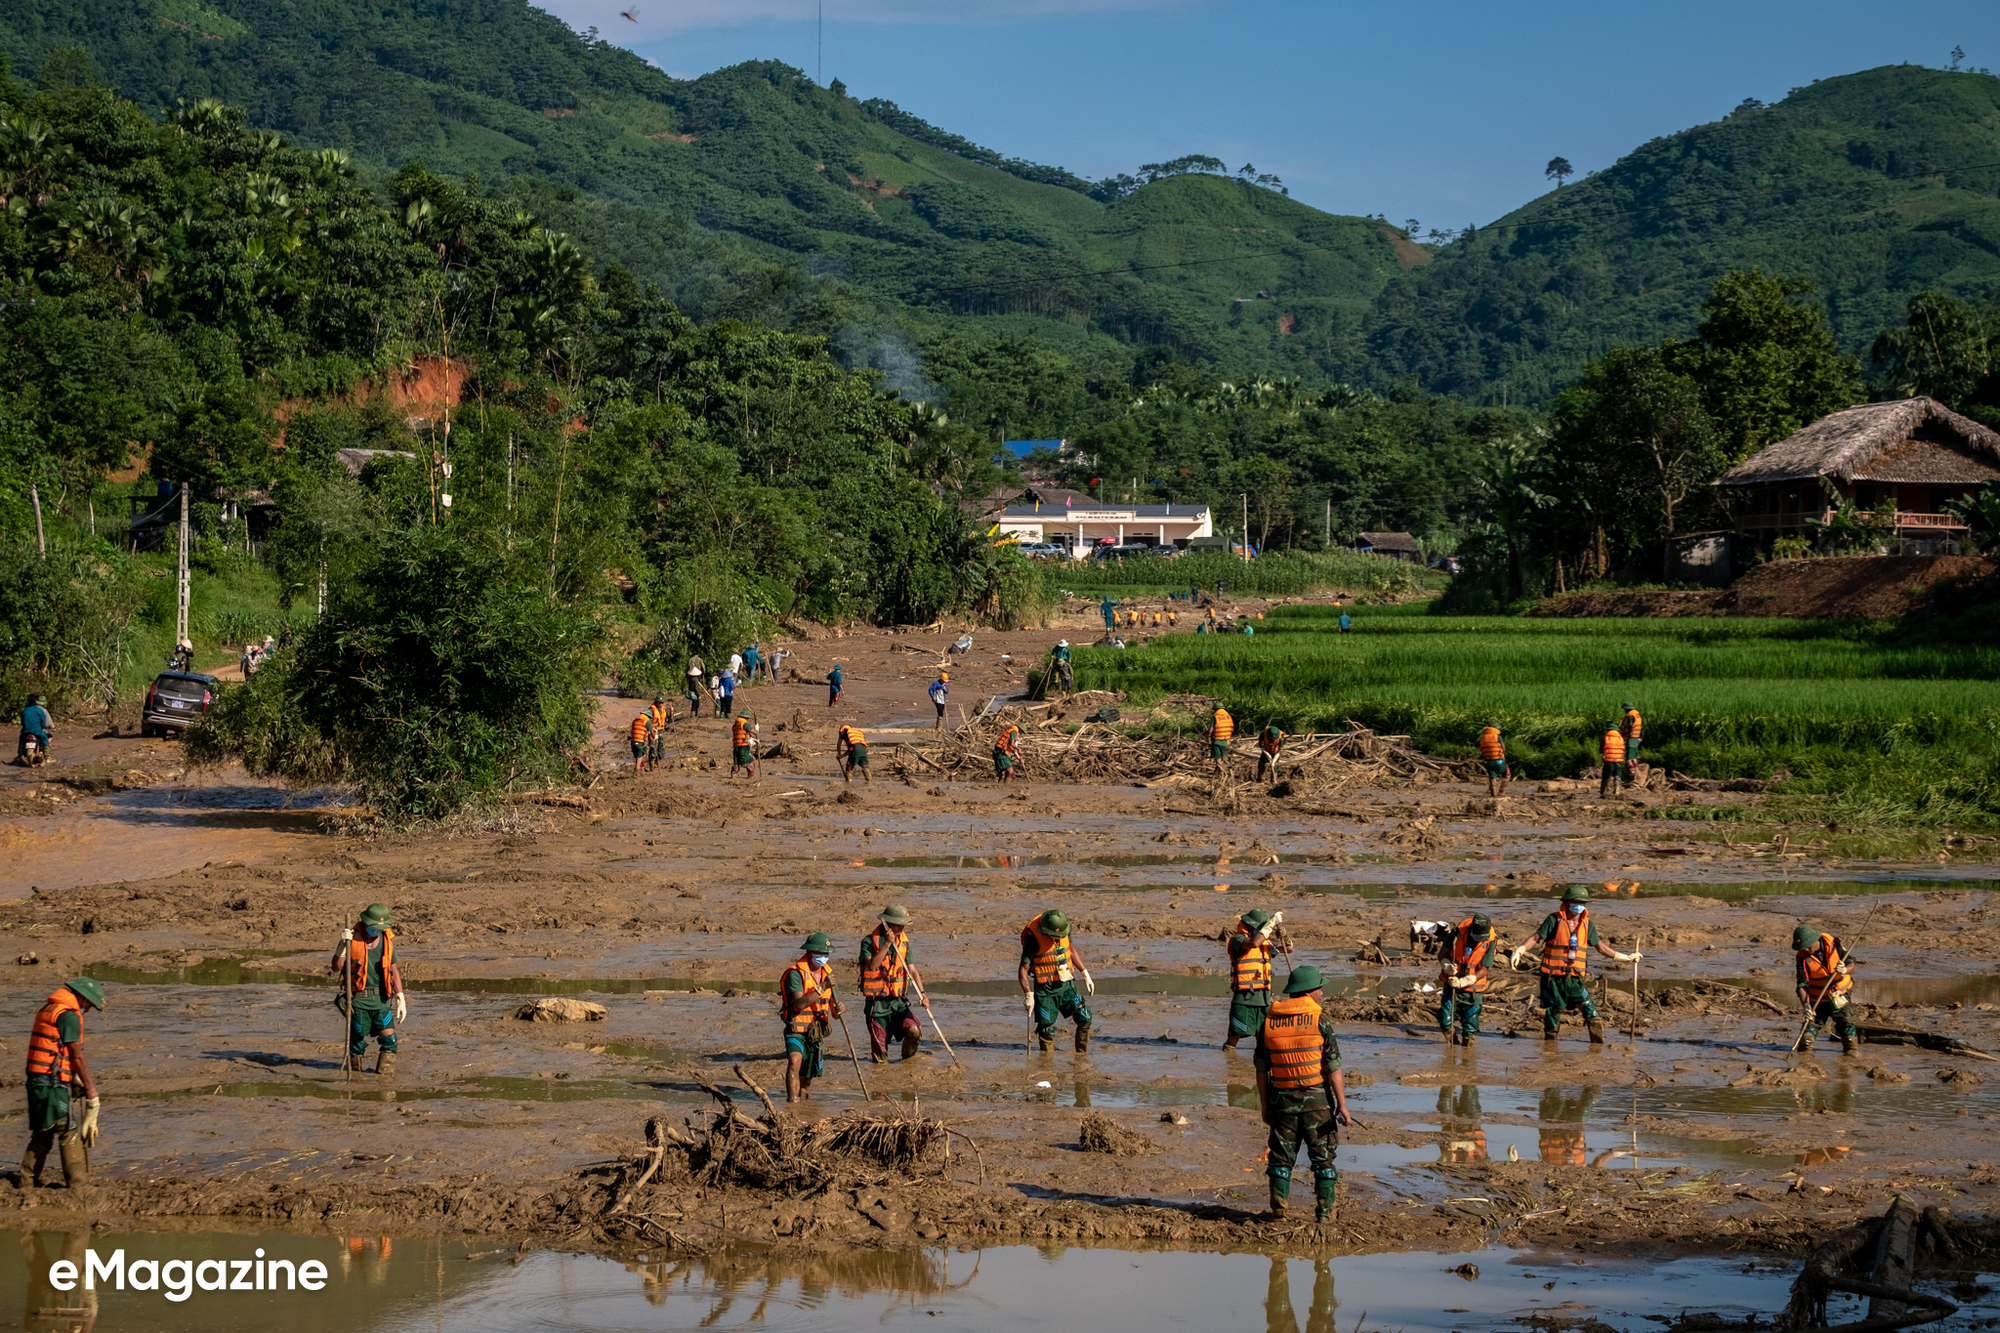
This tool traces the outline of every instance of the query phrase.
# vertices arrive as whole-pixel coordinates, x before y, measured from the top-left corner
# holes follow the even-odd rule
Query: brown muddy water
[[[1589,1319],[1632,1333],[1693,1313],[1767,1317],[1783,1306],[1795,1265],[1739,1259],[1591,1260],[1497,1247],[1456,1254],[1412,1252],[1322,1259],[1136,1249],[1009,1246],[982,1249],[868,1250],[804,1257],[741,1248],[694,1260],[635,1255],[622,1260],[517,1250],[511,1245],[383,1236],[19,1231],[0,1251],[0,1311],[20,1311],[25,1330],[94,1328],[101,1333],[263,1333],[283,1326],[338,1327],[360,1333],[527,1333],[539,1330],[797,1329],[828,1333],[902,1327],[992,1333],[1056,1328],[1241,1330],[1447,1333]],[[325,1275],[320,1290],[206,1290],[228,1276],[254,1288],[259,1256]],[[1952,1296],[1962,1311],[1936,1330],[1975,1328],[2000,1313],[1997,1298]],[[63,1261],[85,1270],[95,1258],[93,1289],[57,1290],[50,1272]],[[1859,1317],[1860,1301],[1836,1296],[1828,1309],[1835,1322]]]

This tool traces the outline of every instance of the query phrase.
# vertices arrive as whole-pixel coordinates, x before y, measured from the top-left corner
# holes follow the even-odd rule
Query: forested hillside
[[[1889,65],[1815,83],[1768,107],[1748,101],[1725,119],[1649,142],[1602,173],[1553,192],[1442,250],[1436,262],[1390,286],[1371,315],[1359,366],[1380,381],[1408,375],[1432,390],[1514,401],[1544,401],[1610,348],[1690,336],[1713,283],[1729,269],[1751,267],[1808,278],[1819,287],[1839,342],[1850,353],[1864,352],[1880,328],[1900,320],[1909,297],[1926,289],[1959,296],[1990,296],[2000,282],[2000,77]]]
[[[1430,255],[1378,221],[1324,215],[1267,185],[1217,174],[1221,162],[1165,163],[1175,174],[1128,194],[977,148],[886,103],[863,103],[779,63],[748,64],[681,82],[516,0],[299,6],[268,0],[144,0],[136,7],[95,0],[23,0],[0,14],[0,43],[25,71],[72,47],[87,51],[106,81],[145,108],[210,97],[246,107],[250,125],[282,131],[304,145],[345,147],[361,163],[389,169],[416,158],[436,172],[477,175],[665,291],[694,318],[749,317],[829,335],[856,323],[935,323],[953,315],[1077,348],[1091,339],[1166,346],[1229,368],[1326,374],[1386,281]]]

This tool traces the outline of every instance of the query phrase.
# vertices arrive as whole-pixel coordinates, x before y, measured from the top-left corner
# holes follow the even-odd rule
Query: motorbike
[[[33,733],[24,733],[21,738],[18,757],[24,767],[34,767],[43,765],[46,761],[47,753],[38,736]]]

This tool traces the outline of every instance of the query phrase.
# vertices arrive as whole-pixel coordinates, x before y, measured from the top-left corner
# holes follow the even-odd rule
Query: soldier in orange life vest
[[[335,1003],[350,1019],[348,1058],[343,1068],[359,1072],[370,1037],[377,1039],[379,1051],[375,1073],[383,1082],[392,1078],[398,1046],[397,1029],[407,1017],[407,1003],[396,960],[390,909],[383,902],[368,905],[354,926],[344,931],[328,967],[331,972],[345,976],[345,992]]]
[[[1636,703],[1629,701],[1623,705],[1623,714],[1618,728],[1626,740],[1626,762],[1628,766],[1638,762],[1643,736],[1643,720]]]
[[[786,1090],[788,1102],[810,1099],[810,1083],[824,1072],[823,1046],[832,1022],[844,1013],[836,994],[830,967],[831,942],[824,933],[814,932],[805,939],[802,955],[783,972],[779,988],[787,1057]]]
[[[909,911],[901,904],[890,904],[880,916],[877,928],[862,939],[859,951],[860,978],[873,1063],[887,1063],[887,1045],[892,1038],[902,1039],[904,1061],[912,1060],[919,1052],[923,1026],[914,1016],[907,995],[913,982],[920,1002],[924,999],[921,977],[910,964]]]
[[[646,770],[651,730],[651,713],[643,712],[634,717],[630,725],[630,745],[635,764],[635,775]]]
[[[1545,1041],[1557,1039],[1562,1013],[1572,1009],[1580,1010],[1586,1021],[1591,1044],[1603,1044],[1605,1033],[1587,988],[1587,948],[1620,962],[1631,962],[1643,957],[1643,953],[1620,953],[1603,944],[1588,913],[1589,891],[1581,885],[1571,885],[1564,893],[1559,909],[1546,918],[1535,938],[1519,946],[1510,956],[1512,967],[1519,968],[1522,959],[1532,948],[1541,947],[1540,992]]]
[[[1488,957],[1496,947],[1497,936],[1485,914],[1478,914],[1458,923],[1446,940],[1441,954],[1439,1023],[1448,1044],[1455,1042],[1470,1047],[1476,1043],[1485,993],[1489,987]],[[1462,1029],[1462,1036],[1453,1029]]]
[[[1254,1058],[1262,1116],[1269,1129],[1267,1152],[1270,1212],[1275,1217],[1284,1215],[1290,1192],[1292,1170],[1302,1141],[1314,1174],[1315,1221],[1330,1220],[1336,1200],[1338,1127],[1350,1122],[1337,1039],[1321,1004],[1324,981],[1317,968],[1306,964],[1289,973],[1284,998],[1272,1005],[1260,1031]]]
[[[738,713],[732,723],[732,765],[728,776],[733,779],[739,767],[744,769],[748,778],[756,780],[756,740],[758,728],[747,713]]]
[[[37,1012],[29,1039],[26,1066],[29,1142],[21,1165],[20,1188],[35,1189],[49,1153],[60,1144],[60,1158],[67,1185],[74,1189],[88,1184],[88,1151],[97,1137],[100,1097],[82,1050],[82,1012],[102,1009],[105,995],[100,981],[80,977],[56,989]]]
[[[852,772],[858,768],[863,774],[865,782],[872,783],[869,768],[869,753],[864,734],[860,729],[850,724],[840,727],[836,742],[836,755],[842,764],[843,781],[850,783]]]
[[[1227,1034],[1223,1049],[1235,1051],[1241,1038],[1255,1035],[1261,1028],[1271,1002],[1272,962],[1275,952],[1271,937],[1282,921],[1282,913],[1273,914],[1254,908],[1242,915],[1226,946],[1231,962],[1231,990]]]
[[[1830,1023],[1841,1042],[1844,1056],[1857,1054],[1861,1034],[1847,1012],[1853,981],[1850,970],[1855,963],[1837,937],[1822,934],[1802,923],[1794,930],[1795,988],[1808,1017],[1795,1050],[1809,1052],[1820,1023]]]
[[[1496,799],[1504,795],[1512,774],[1507,759],[1503,733],[1498,722],[1490,722],[1482,729],[1478,744],[1481,762],[1489,782],[1489,796]]]
[[[1077,994],[1073,978],[1080,973],[1084,980],[1085,996],[1094,995],[1094,981],[1075,950],[1066,914],[1051,908],[1030,921],[1021,931],[1021,958],[1017,976],[1024,995],[1024,1006],[1032,1016],[1041,1053],[1052,1053],[1057,1020],[1066,1016],[1075,1020],[1075,1051],[1087,1053],[1093,1016],[1084,998]]]
[[[1600,786],[1600,799],[1617,794],[1623,783],[1629,782],[1630,775],[1626,760],[1627,752],[1626,740],[1622,731],[1614,726],[1604,733],[1601,743],[1602,768]]]
[[[1003,784],[1010,782],[1013,770],[1022,758],[1020,749],[1021,729],[1017,726],[1007,726],[995,741],[993,748],[993,760],[997,781]]]
[[[1227,777],[1227,760],[1228,746],[1234,732],[1234,721],[1230,714],[1219,704],[1214,711],[1208,735],[1211,746],[1211,758],[1219,775]]]
[[[666,700],[664,693],[656,693],[652,705],[648,710],[649,732],[647,757],[649,766],[657,767],[664,757],[664,744],[667,727],[673,718],[672,711]]]

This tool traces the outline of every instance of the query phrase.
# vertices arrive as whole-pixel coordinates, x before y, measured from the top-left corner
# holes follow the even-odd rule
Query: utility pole
[[[327,582],[325,552],[325,540],[322,536],[319,551],[316,620],[323,620],[326,608]]]
[[[1242,493],[1242,541],[1243,557],[1246,563],[1250,560],[1249,543],[1248,538],[1249,534],[1247,516],[1247,493]]]
[[[190,548],[188,486],[184,480],[180,485],[180,499],[177,544],[177,602],[176,647],[183,643],[191,643],[189,624],[191,592],[189,559]]]
[[[1330,522],[1330,498],[1326,501],[1325,520],[1325,526],[1323,544],[1326,549],[1331,549]]]
[[[42,516],[37,485],[31,481],[30,492],[35,518],[38,553],[41,559],[46,560],[46,547]]]

